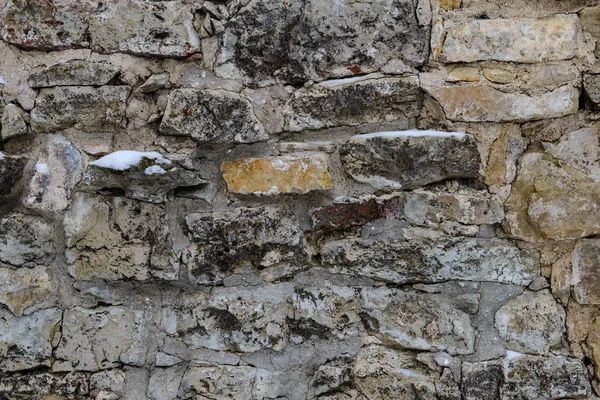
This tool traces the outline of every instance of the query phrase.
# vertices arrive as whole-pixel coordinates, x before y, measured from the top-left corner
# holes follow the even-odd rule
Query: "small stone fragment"
[[[139,89],[140,92],[145,93],[150,93],[155,92],[162,89],[166,89],[170,87],[170,74],[167,72],[164,73],[156,74],[150,76]]]
[[[496,313],[495,320],[495,325],[509,350],[532,354],[547,354],[550,348],[560,343],[565,329],[565,321],[566,315],[562,306],[557,303],[548,289],[536,292],[525,292],[501,307]]]
[[[308,261],[302,231],[296,218],[290,211],[274,207],[264,207],[262,208],[248,209],[240,208],[229,213],[193,214],[186,216],[186,225],[189,237],[194,242],[184,259],[187,263],[190,280],[199,284],[209,284],[220,283],[226,277],[233,274],[235,270],[245,268],[258,269],[262,277],[267,281],[281,278],[307,266]]]
[[[57,86],[99,86],[106,85],[120,72],[120,68],[104,61],[85,59],[75,59],[58,63],[34,72],[29,76],[29,84],[31,88],[43,88]]]
[[[572,279],[571,284],[573,287],[573,293],[576,300],[579,304],[600,304],[600,244],[600,240],[596,239],[580,239],[577,243],[573,252],[572,261]]]
[[[204,184],[208,182],[201,178],[198,173],[186,170],[173,164],[173,162],[156,152],[127,151],[123,150],[109,154],[89,164],[84,175],[82,183],[84,190],[95,192],[113,188],[123,189],[127,197],[152,203],[162,203],[166,201],[168,192],[180,187],[190,187]]]
[[[25,111],[15,104],[9,104],[4,107],[2,115],[2,121],[1,138],[4,140],[17,136],[25,134],[28,132],[28,127],[25,121],[26,114]]]
[[[91,39],[91,48],[95,51],[102,53],[113,53],[117,52],[153,56],[182,58],[201,51],[199,36],[193,28],[193,15],[188,5],[180,1],[168,1],[150,2],[134,0],[105,3],[90,19],[89,26],[89,32]]]
[[[284,153],[305,152],[324,152],[330,154],[335,152],[336,146],[333,142],[283,142],[279,144],[279,148],[280,152]]]
[[[587,96],[590,100],[596,107],[600,106],[600,74],[584,74],[583,81],[583,87]]]
[[[11,213],[0,220],[0,261],[17,267],[33,265],[37,264],[42,265],[47,265],[53,260],[55,255],[54,244],[54,228],[41,217],[27,215],[19,213]]]
[[[17,183],[22,177],[24,168],[27,163],[27,158],[23,157],[9,156],[0,151],[0,195],[5,195],[11,193]]]
[[[31,125],[34,131],[39,133],[56,131],[78,126],[85,132],[102,132],[119,131],[124,127],[126,120],[125,112],[126,108],[126,103],[130,90],[129,86],[111,86],[93,87],[65,86],[65,87],[42,88],[36,100],[35,106],[31,112]]]
[[[497,400],[501,400],[500,389],[504,381],[504,370],[502,360],[489,360],[491,361],[471,362],[466,361],[462,363],[462,380],[461,384],[462,388],[463,399],[468,400],[479,400],[484,399]]]
[[[160,126],[160,132],[164,135],[187,136],[200,142],[219,143],[250,143],[267,140],[268,136],[262,124],[254,114],[252,106],[248,99],[237,93],[221,90],[176,89],[171,92],[166,110]]]
[[[570,59],[577,56],[577,45],[580,34],[579,19],[576,15],[559,15],[535,19],[530,18],[473,20],[453,28],[447,32],[446,37],[440,58],[443,62],[468,62],[492,60],[509,62],[532,63]]]
[[[231,162],[226,162],[221,165],[221,172],[229,190],[234,193],[264,195],[272,195],[294,193],[304,194],[316,190],[327,190],[332,188],[331,177],[328,170],[328,160],[326,155],[322,153],[308,153],[304,155],[290,155],[275,157],[248,159],[243,159]]]
[[[469,67],[458,67],[451,71],[446,79],[447,82],[480,82],[480,77],[479,71],[477,68]]]
[[[508,83],[512,81],[516,78],[516,75],[512,72],[508,70],[500,68],[484,68],[483,73],[486,79],[492,82],[501,84]]]
[[[339,150],[346,173],[359,182],[368,184],[377,189],[412,189],[432,183],[448,179],[475,178],[479,177],[480,158],[474,138],[469,134],[411,130],[399,132],[384,132],[355,136]]]
[[[21,268],[16,270],[7,268],[0,268],[0,303],[4,305],[14,314],[19,316],[28,311],[54,294],[57,288],[57,283],[48,269],[42,265],[31,269],[27,268]]]
[[[400,120],[409,120],[418,116],[422,105],[422,94],[417,76],[413,76],[405,78],[383,78],[375,73],[362,77],[325,81],[305,89],[300,89],[294,92],[286,107],[288,129],[292,131],[302,131],[308,129],[320,129],[341,126],[354,126],[367,123],[382,123]]]
[[[117,367],[123,365],[144,366],[146,351],[146,336],[149,322],[144,312],[115,307],[109,308],[98,308],[90,310],[77,307],[64,312],[62,327],[62,337],[54,353],[55,360],[52,366],[53,372],[72,371],[95,371]]]

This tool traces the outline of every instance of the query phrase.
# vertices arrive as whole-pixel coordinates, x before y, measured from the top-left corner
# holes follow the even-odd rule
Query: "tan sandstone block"
[[[451,9],[455,9],[460,8],[462,1],[463,0],[440,0],[440,5],[443,9],[447,10]]]
[[[486,79],[492,82],[502,84],[510,82],[515,79],[515,74],[508,70],[500,68],[486,68],[482,70]]]
[[[243,194],[273,195],[281,193],[307,193],[314,190],[326,190],[332,187],[330,175],[328,171],[328,164],[326,155],[318,153],[308,155],[298,156],[285,156],[250,159],[244,159],[222,163],[221,171],[230,191]]]

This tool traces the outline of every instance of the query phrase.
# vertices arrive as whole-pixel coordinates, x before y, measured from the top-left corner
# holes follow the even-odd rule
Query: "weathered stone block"
[[[24,168],[27,163],[27,158],[21,157],[9,156],[1,152],[0,153],[0,195],[5,195],[10,193],[16,184],[22,177]]]
[[[168,193],[180,187],[190,187],[208,183],[195,172],[189,171],[174,165],[172,161],[155,152],[118,151],[107,155],[89,164],[82,181],[83,189],[87,191],[97,192],[106,189],[123,189],[128,198],[154,203],[162,203],[166,201]]]
[[[590,100],[596,107],[600,106],[600,74],[584,74],[583,79],[583,87],[587,96]]]
[[[476,122],[522,122],[552,118],[556,118],[576,113],[579,107],[579,90],[570,85],[566,85],[547,93],[537,96],[533,96],[517,93],[505,93],[484,84],[468,84],[460,86],[434,86],[424,83],[423,87],[442,107],[447,118],[453,121]]]
[[[489,60],[526,63],[534,63],[547,61],[572,59],[577,56],[577,48],[580,31],[579,18],[575,15],[556,15],[551,17],[536,19],[527,18],[513,19],[502,19],[474,20],[452,28],[447,32],[440,58],[444,62],[469,62]]]
[[[332,188],[331,177],[328,170],[328,159],[326,154],[318,153],[309,153],[302,155],[290,155],[275,157],[244,159],[231,162],[226,162],[221,165],[221,171],[229,190],[236,193],[244,194],[271,195],[291,193],[298,193],[302,194],[317,190],[327,190]]]
[[[355,73],[376,71],[392,60],[400,60],[411,66],[420,66],[426,61],[429,47],[429,20],[426,13],[418,7],[420,3],[416,0],[380,0],[367,4],[356,2],[329,4],[316,0],[306,0],[301,2],[283,3],[273,0],[261,0],[250,3],[229,20],[220,39],[216,70],[219,75],[242,79],[256,85],[265,85],[275,82],[301,84],[311,79],[318,80],[333,76],[347,76]]]
[[[287,210],[270,206],[252,209],[236,209],[229,213],[193,214],[186,216],[186,224],[188,235],[194,242],[184,257],[188,270],[190,280],[200,284],[209,284],[218,283],[238,269],[248,268],[258,269],[264,280],[271,281],[289,275],[307,266],[308,260],[301,228],[294,214]]]
[[[105,3],[91,16],[89,24],[89,32],[91,39],[91,46],[94,51],[105,53],[113,53],[118,52],[144,55],[168,57],[183,57],[200,52],[200,39],[193,26],[193,15],[189,6],[180,1],[159,1],[153,2],[130,0],[122,0],[113,2]]]
[[[18,106],[14,104],[7,104],[4,108],[2,115],[2,121],[1,138],[4,140],[17,136],[22,135],[28,132],[28,127],[25,121],[25,111]]]
[[[268,136],[262,124],[255,116],[251,104],[248,99],[239,94],[222,90],[176,89],[171,92],[165,113],[160,126],[160,132],[165,135],[189,136],[200,142],[219,143],[250,143],[267,140]]]
[[[583,30],[591,34],[597,41],[596,46],[596,55],[600,54],[600,46],[598,46],[598,42],[600,39],[600,5],[596,5],[596,6],[584,8],[578,13],[583,27]]]
[[[354,226],[363,226],[373,221],[390,216],[398,216],[401,212],[404,200],[403,196],[394,196],[396,197],[377,198],[347,199],[341,202],[334,202],[333,204],[313,209],[310,214],[313,229],[326,232],[330,231],[347,229]]]
[[[462,395],[465,400],[479,400],[485,398],[492,400],[500,400],[500,388],[504,382],[504,370],[502,360],[489,360],[491,361],[471,362],[462,362]]]
[[[535,354],[547,354],[550,348],[559,344],[562,339],[565,328],[566,314],[562,306],[557,303],[548,289],[536,292],[525,292],[501,307],[495,314],[495,325],[505,342],[506,347],[513,351]]]
[[[145,362],[149,319],[143,311],[131,310],[117,307],[109,308],[98,308],[90,310],[77,307],[64,312],[62,324],[62,337],[54,353],[55,360],[52,366],[53,372],[70,371],[93,371],[118,367],[123,365],[143,366]]]
[[[73,59],[46,67],[38,70],[31,73],[28,81],[31,88],[41,88],[57,86],[100,86],[108,84],[120,71],[120,68],[104,61],[87,59]]]
[[[224,398],[239,400],[249,399],[253,398],[253,392],[256,376],[256,368],[249,366],[220,366],[216,367],[200,366],[194,366],[186,370],[181,382],[179,389],[179,395],[184,398],[193,395],[198,395],[207,397]]]
[[[62,314],[61,310],[54,308],[38,311],[28,316],[15,317],[8,312],[0,311],[0,364],[0,368],[4,371],[17,371],[31,369],[39,367],[50,367],[53,347],[60,338],[60,329]]]
[[[379,289],[364,289],[361,295],[363,300],[363,321],[369,333],[376,336],[382,340],[384,344],[410,349],[429,351],[445,351],[450,354],[470,354],[474,352],[475,334],[469,315],[455,307],[447,297],[433,294],[424,294],[381,288]]]
[[[166,213],[162,206],[129,200],[117,197],[105,198],[79,193],[74,198],[71,209],[67,212],[64,221],[67,250],[68,271],[74,278],[82,280],[102,279],[110,281],[128,279],[143,281],[155,278],[169,280],[178,279],[179,261],[172,248],[172,240],[169,231]]]
[[[583,239],[578,241],[573,252],[572,261],[572,277],[573,293],[578,303],[583,304],[600,304],[600,240],[596,239]]]
[[[3,10],[1,29],[2,39],[10,43],[27,49],[48,50],[54,50],[70,48],[85,47],[89,44],[86,38],[89,16],[97,6],[90,1],[76,2],[68,0],[34,1],[26,0],[9,0]]]
[[[89,393],[88,374],[74,372],[64,375],[55,375],[48,373],[27,374],[23,375],[7,376],[0,378],[0,395],[10,396],[11,399],[20,400],[28,400],[40,398],[43,400],[54,400],[86,398]]]
[[[431,239],[421,238],[379,240],[345,239],[327,242],[321,249],[322,263],[330,272],[359,275],[400,284],[409,283],[432,283],[452,280],[500,282],[527,286],[539,273],[539,257],[534,253],[520,250],[507,241],[492,239],[459,238],[439,236]]]
[[[54,228],[42,218],[18,213],[12,213],[0,220],[0,261],[17,267],[35,265],[35,264],[46,265],[53,261],[55,255],[54,242]]]
[[[87,132],[98,132],[117,131],[123,128],[125,123],[125,117],[126,101],[130,91],[129,86],[76,87],[70,86],[41,89],[36,101],[35,106],[31,113],[31,126],[35,132],[52,132],[76,126]]]
[[[339,150],[346,173],[359,182],[368,184],[378,189],[411,189],[447,179],[464,178],[478,178],[480,158],[474,138],[468,134],[410,130],[399,132],[385,132],[355,136]]]
[[[54,294],[57,288],[57,283],[52,274],[46,267],[39,266],[31,269],[27,268],[16,269],[0,268],[0,303],[4,305],[17,316],[29,311],[40,303],[44,301]]]
[[[418,116],[422,105],[422,92],[419,86],[419,78],[415,76],[404,78],[383,78],[378,75],[374,74],[358,78],[351,78],[321,82],[306,89],[296,90],[286,106],[287,122],[288,129],[292,131],[302,131],[308,129],[319,129],[340,126],[353,126],[369,123],[383,123],[401,120],[409,120]]]

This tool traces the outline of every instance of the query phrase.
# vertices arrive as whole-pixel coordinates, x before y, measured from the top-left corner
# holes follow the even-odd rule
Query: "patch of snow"
[[[37,163],[35,166],[35,168],[36,172],[40,174],[45,175],[49,173],[49,169],[47,164],[43,163]]]
[[[378,137],[453,137],[462,138],[470,135],[460,132],[446,132],[431,130],[423,130],[411,129],[413,130],[400,131],[378,132],[371,133],[367,134],[362,134],[353,136],[349,139],[352,141],[359,139],[366,139]]]
[[[379,75],[376,73],[370,73],[372,74],[365,75],[346,78],[340,79],[329,80],[318,83],[318,85],[328,87],[333,87],[348,84],[359,82],[365,80],[371,79],[376,77]]]
[[[276,186],[271,186],[271,187],[268,192],[264,193],[267,194],[279,194],[279,188]]]
[[[518,352],[507,350],[506,353],[506,360],[510,360],[517,359],[524,356],[524,354]]]
[[[6,84],[6,82],[5,77],[4,79],[1,75],[0,77],[0,86],[4,87]]]
[[[168,171],[165,170],[161,167],[157,165],[153,165],[145,169],[144,172],[147,175],[164,174]]]
[[[95,161],[90,163],[90,165],[94,165],[99,167],[121,171],[124,171],[134,166],[139,164],[143,158],[151,159],[161,164],[171,165],[171,161],[165,158],[164,156],[157,152],[145,152],[126,150],[121,151],[117,151],[107,155]]]
[[[0,161],[4,160],[5,159],[5,155],[4,153],[0,151]]]

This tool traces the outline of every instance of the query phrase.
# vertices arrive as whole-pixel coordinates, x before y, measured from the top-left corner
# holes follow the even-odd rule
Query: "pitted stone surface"
[[[41,373],[29,375],[24,375],[8,376],[0,378],[0,394],[7,394],[18,400],[28,400],[40,396],[45,400],[59,400],[63,398],[76,398],[89,394],[88,374],[74,372],[64,375],[58,375],[47,373]]]
[[[67,213],[64,220],[67,249],[68,272],[75,278],[81,280],[103,279],[109,281],[128,279],[144,281],[153,278],[168,280],[177,279],[179,267],[178,259],[171,249],[171,240],[166,214],[162,206],[115,197],[107,198],[79,193],[75,197],[71,208]]]
[[[24,110],[17,105],[13,104],[9,104],[4,107],[1,121],[2,125],[1,134],[2,139],[6,140],[6,139],[17,136],[22,135],[27,133],[29,129],[26,123],[24,118],[25,114]]]
[[[474,20],[450,29],[446,35],[440,58],[444,62],[471,62],[485,60],[490,60],[529,63],[557,60],[564,60],[576,57],[577,53],[577,40],[580,33],[579,21],[576,15],[556,15],[550,17],[538,19],[529,19],[525,18],[509,20],[501,19]]]
[[[599,269],[600,263],[600,240],[596,239],[583,239],[578,241],[573,252],[572,261],[572,276],[573,294],[578,303],[583,304],[600,304],[600,293],[597,291],[600,284],[600,273]]]
[[[387,134],[361,135],[356,136],[339,150],[346,173],[359,182],[368,184],[378,189],[411,189],[447,179],[464,178],[478,178],[480,158],[474,138],[469,135],[446,135],[441,131],[437,137],[434,132],[429,136],[420,136],[420,131],[407,131]]]
[[[0,156],[0,196],[8,194],[14,189],[15,185],[23,176],[23,170],[28,160],[24,157],[11,156],[1,153]]]
[[[422,106],[422,93],[416,76],[404,78],[383,78],[376,74],[358,78],[353,78],[327,81],[314,85],[309,88],[296,91],[286,106],[287,121],[288,129],[292,131],[302,131],[308,129],[319,129],[340,126],[354,126],[367,123],[382,123],[400,120],[409,120],[417,116]]]
[[[31,88],[41,88],[57,86],[99,86],[108,84],[120,71],[120,68],[107,62],[103,61],[87,59],[75,59],[48,66],[35,72],[32,72],[28,81]]]
[[[226,162],[221,165],[221,172],[229,190],[236,193],[245,194],[267,195],[288,194],[302,194],[317,190],[327,190],[332,188],[331,177],[328,168],[328,159],[326,154],[320,153],[305,153],[301,155],[290,155],[275,157],[248,159]]]
[[[28,266],[36,264],[45,265],[51,262],[55,256],[55,250],[53,242],[54,232],[54,228],[42,218],[18,213],[11,213],[0,220],[0,261],[16,267]]]
[[[209,284],[221,282],[226,277],[246,267],[259,270],[260,274],[267,282],[281,278],[306,267],[308,262],[303,235],[296,217],[290,212],[282,208],[268,206],[260,208],[240,208],[228,213],[200,214],[190,214],[185,219],[188,235],[194,243],[188,250],[183,260],[187,263],[190,280],[200,284]]]
[[[125,122],[125,115],[126,101],[130,91],[128,86],[103,86],[98,88],[90,87],[66,86],[41,89],[36,101],[35,106],[31,113],[31,124],[34,131],[39,132],[54,132],[77,126],[85,132],[94,132],[117,131],[123,129]]]
[[[250,143],[267,140],[268,136],[262,124],[255,116],[250,101],[239,94],[222,90],[177,89],[171,92],[163,120],[160,126],[160,132],[165,135],[188,136],[200,142],[217,143]]]
[[[31,308],[43,302],[54,294],[57,288],[57,283],[52,274],[46,267],[39,266],[30,269],[28,268],[13,269],[0,267],[0,303],[6,306],[15,315],[20,316],[25,312],[29,312]]]

